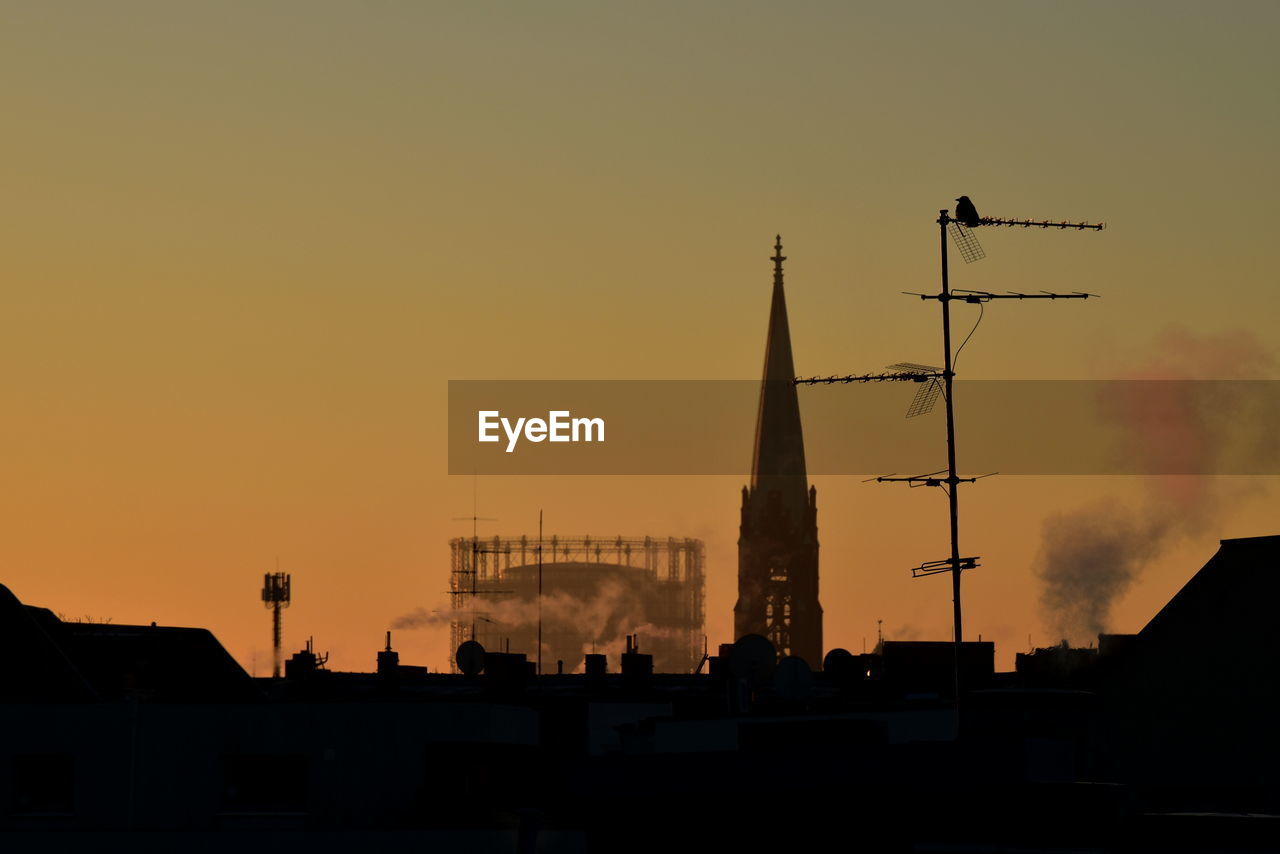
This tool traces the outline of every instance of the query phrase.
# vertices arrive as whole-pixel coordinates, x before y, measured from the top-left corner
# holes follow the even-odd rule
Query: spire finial
[[[770,259],[774,261],[775,268],[774,272],[775,280],[775,284],[781,285],[783,276],[782,263],[786,260],[786,256],[782,256],[782,247],[780,235],[776,235],[775,255]]]

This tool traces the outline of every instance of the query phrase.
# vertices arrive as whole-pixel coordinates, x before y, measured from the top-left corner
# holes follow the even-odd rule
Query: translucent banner
[[[1191,381],[1169,380],[1076,381],[970,380],[955,382],[954,400],[960,474],[1079,475],[1280,475],[1280,381]],[[616,475],[653,474],[750,475],[762,386],[759,381],[450,381],[449,386],[449,473]],[[801,416],[806,467],[809,474],[922,474],[946,467],[945,401],[940,397],[929,412],[905,417],[920,388],[916,382],[794,386]],[[794,387],[778,388],[784,399]]]

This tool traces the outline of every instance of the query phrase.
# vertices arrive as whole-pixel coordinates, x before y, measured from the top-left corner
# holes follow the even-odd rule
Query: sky
[[[1278,304],[1269,205],[1277,196],[1279,7],[1269,2],[898,3],[122,2],[0,3],[0,233],[0,389],[0,584],[69,618],[209,627],[248,670],[268,672],[271,624],[257,597],[264,572],[290,571],[296,599],[285,615],[286,651],[314,640],[336,669],[371,669],[384,632],[401,613],[444,603],[450,538],[471,533],[473,514],[482,535],[534,533],[541,509],[550,534],[697,536],[707,542],[710,643],[731,640],[740,477],[450,477],[445,458],[449,379],[751,379],[760,376],[776,234],[783,234],[794,363],[801,374],[861,372],[902,360],[937,364],[937,311],[899,293],[937,285],[937,211],[968,193],[984,215],[1106,221],[1103,233],[996,230],[981,235],[988,258],[955,270],[952,285],[993,290],[1092,290],[1101,301],[993,305],[964,353],[963,376],[987,379],[1103,379],[1141,375],[1276,379]],[[1149,477],[990,477],[963,496],[964,552],[982,554],[984,567],[965,575],[966,634],[996,641],[998,666],[1011,667],[1013,652],[1056,641],[1035,568],[1045,520],[1102,502],[1171,508],[1172,530],[1120,591],[1107,628],[1136,632],[1227,537],[1277,534],[1275,477],[1205,479],[1212,503],[1166,501],[1182,489]],[[946,579],[911,580],[908,567],[946,555],[945,499],[843,476],[816,476],[827,645],[860,651],[865,638],[947,639],[951,608]],[[447,667],[447,631],[397,632],[401,661]]]

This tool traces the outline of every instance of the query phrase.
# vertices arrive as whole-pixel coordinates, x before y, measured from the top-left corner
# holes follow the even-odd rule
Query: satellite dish
[[[806,699],[812,694],[812,674],[810,668],[805,660],[796,656],[786,656],[779,661],[774,674],[774,685],[777,695],[783,699],[790,701],[798,701]]]
[[[730,658],[730,667],[734,678],[746,679],[757,685],[765,683],[773,673],[777,659],[776,649],[768,639],[758,634],[748,634],[739,639],[733,646]]]
[[[469,640],[462,643],[457,649],[455,656],[455,660],[459,670],[464,674],[469,676],[478,675],[484,668],[485,648],[475,640]]]
[[[844,648],[834,648],[827,653],[823,661],[822,670],[832,676],[838,678],[845,678],[855,670],[855,660],[853,655]]]

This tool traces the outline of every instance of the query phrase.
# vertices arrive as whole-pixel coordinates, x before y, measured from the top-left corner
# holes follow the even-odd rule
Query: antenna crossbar
[[[943,573],[952,572],[954,568],[960,570],[973,569],[979,567],[978,556],[951,558],[925,562],[918,566],[911,568],[912,577],[923,577]]]
[[[1042,291],[1035,293],[1013,292],[997,293],[979,290],[957,289],[950,289],[947,293],[925,294],[914,292],[903,292],[926,300],[937,300],[941,301],[956,300],[971,304],[986,303],[994,300],[1007,299],[1025,300],[1030,299],[1077,299],[1100,298],[1099,294],[1084,292],[1075,292],[1065,293]]]
[[[927,372],[909,371],[898,371],[889,373],[817,377],[797,377],[792,380],[795,385],[830,384],[837,384],[903,381],[925,382],[931,379],[943,378],[944,373],[936,371]]]
[[[941,471],[919,476],[879,476],[869,480],[880,483],[897,482],[906,483],[912,488],[923,486],[939,487],[946,484],[963,483],[975,483],[977,480],[997,474],[993,472],[986,475],[966,477],[950,477],[945,470]]]
[[[1010,219],[991,217],[981,217],[978,221],[980,225],[1033,227],[1100,231],[1105,229],[1106,223],[1096,223],[1042,220]]]

